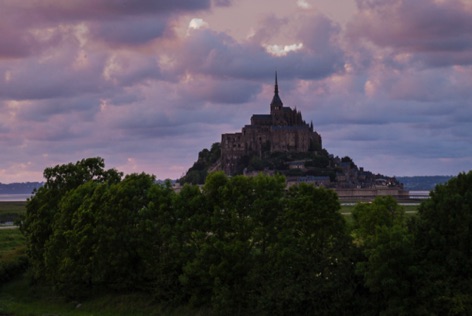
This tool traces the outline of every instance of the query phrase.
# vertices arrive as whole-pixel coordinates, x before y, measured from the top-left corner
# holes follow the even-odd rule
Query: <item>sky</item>
[[[1,0],[0,5],[0,183],[43,181],[44,168],[97,156],[105,159],[106,168],[114,168],[125,173],[146,172],[160,179],[181,177],[196,160],[199,151],[221,140],[221,134],[237,132],[250,121],[251,114],[268,114],[274,87],[274,75],[277,70],[280,96],[285,106],[296,107],[322,137],[323,147],[336,157],[350,156],[360,168],[390,176],[452,175],[472,169],[472,0],[180,0],[41,0]]]

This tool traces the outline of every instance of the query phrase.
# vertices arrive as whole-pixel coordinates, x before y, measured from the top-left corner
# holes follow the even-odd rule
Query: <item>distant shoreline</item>
[[[22,194],[0,194],[0,202],[23,202],[25,201],[32,196],[31,192],[30,194],[20,193]],[[423,198],[427,198],[429,195],[430,190],[412,190],[408,192],[410,196],[420,196]]]
[[[25,194],[26,193],[22,193],[20,194],[0,194],[0,202],[2,201],[6,202],[10,202],[25,201],[33,195],[31,193]]]

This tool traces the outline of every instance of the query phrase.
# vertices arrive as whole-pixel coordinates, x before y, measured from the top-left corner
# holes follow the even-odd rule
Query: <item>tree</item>
[[[248,294],[247,277],[253,266],[252,239],[253,227],[253,205],[255,197],[252,178],[241,176],[236,176],[229,179],[221,172],[210,174],[202,190],[210,213],[208,225],[196,230],[193,235],[193,247],[191,251],[194,255],[183,268],[183,274],[180,279],[189,295],[191,304],[212,306],[215,311],[222,313],[247,309]]]
[[[418,289],[422,298],[428,298],[428,304],[423,307],[431,314],[440,315],[468,315],[472,314],[472,254],[472,170],[467,173],[462,173],[445,184],[436,186],[430,195],[429,199],[420,204],[418,220],[414,228],[417,249],[423,274]]]
[[[316,188],[311,185],[301,184],[290,188],[286,196],[282,213],[277,224],[279,231],[277,240],[270,250],[271,261],[267,268],[272,272],[272,276],[263,286],[263,292],[260,301],[260,309],[276,314],[306,314],[329,315],[348,313],[353,288],[351,286],[352,265],[350,259],[351,240],[347,234],[344,220],[339,212],[340,206],[338,199],[334,191],[323,188]]]
[[[43,174],[46,180],[45,184],[35,192],[32,198],[28,199],[26,207],[26,214],[20,223],[20,227],[26,238],[27,245],[33,279],[40,279],[47,274],[45,270],[45,246],[53,231],[53,224],[62,198],[70,191],[89,181],[103,183],[115,183],[120,181],[122,174],[113,169],[104,170],[104,161],[101,157],[84,159],[73,164],[58,165],[51,168],[46,168]]]
[[[377,233],[378,229],[382,227],[391,227],[395,224],[405,225],[405,217],[403,208],[399,205],[393,197],[389,196],[380,196],[375,198],[372,203],[360,203],[356,204],[352,213],[353,223],[353,228],[352,232],[355,243],[362,245],[364,243],[370,238],[374,237]]]
[[[91,290],[93,283],[96,282],[94,264],[96,243],[98,238],[95,229],[97,222],[97,210],[102,204],[101,198],[108,188],[102,183],[89,181],[67,192],[62,198],[52,224],[52,234],[46,242],[44,255],[45,271],[43,276],[48,282],[52,282],[60,292],[68,296],[82,296]]]
[[[423,314],[417,300],[415,283],[419,272],[412,234],[406,227],[395,223],[392,227],[384,226],[379,226],[375,235],[370,238],[364,247],[363,252],[366,257],[365,261],[359,261],[356,267],[358,272],[363,276],[364,284],[370,292],[369,300],[371,301],[368,307],[370,313],[386,315],[414,315]]]
[[[147,278],[143,253],[147,248],[152,246],[153,241],[156,237],[154,231],[142,230],[142,222],[147,219],[149,208],[154,206],[151,201],[153,190],[156,185],[154,176],[143,173],[127,175],[121,182],[110,185],[104,194],[100,197],[101,205],[95,210],[97,219],[94,229],[97,239],[94,245],[95,250],[94,254],[95,284],[118,290],[139,288]]]
[[[150,194],[157,185],[154,184],[154,177],[144,174],[132,174],[127,176],[120,182],[111,184],[89,181],[67,192],[62,198],[52,224],[52,233],[45,245],[45,273],[44,278],[55,285],[62,293],[72,297],[87,295],[93,290],[98,288],[119,289],[144,289],[149,278],[148,272],[145,268],[146,250],[151,248],[155,239],[156,231],[145,230],[145,224],[149,207],[155,205],[150,203]]]
[[[400,315],[416,314],[418,310],[415,305],[417,304],[414,285],[418,271],[416,263],[416,254],[414,250],[413,235],[408,228],[403,209],[392,196],[377,197],[372,203],[358,203],[353,210],[353,227],[352,234],[361,256],[357,259],[356,270],[362,281],[361,287],[365,287],[364,297],[358,297],[359,302],[364,299],[365,306],[363,308],[365,314]]]
[[[278,216],[282,210],[282,203],[285,185],[285,180],[282,176],[270,177],[262,174],[255,177],[236,176],[229,178],[222,173],[214,173],[208,177],[202,191],[206,204],[206,215],[209,221],[204,221],[195,216],[191,216],[189,220],[200,223],[193,228],[190,241],[191,248],[186,250],[192,254],[183,268],[183,273],[180,277],[184,289],[189,295],[191,304],[198,306],[204,305],[210,306],[214,312],[222,314],[239,314],[253,311],[260,296],[260,288],[271,274],[266,268],[268,257],[268,251],[272,246],[277,235],[276,224]],[[197,210],[196,214],[203,212]]]

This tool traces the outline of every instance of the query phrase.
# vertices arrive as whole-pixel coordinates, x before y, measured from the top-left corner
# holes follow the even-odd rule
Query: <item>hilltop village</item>
[[[220,143],[213,144],[210,150],[205,149],[200,152],[197,161],[180,180],[180,183],[187,183],[202,184],[209,172],[220,170],[231,176],[241,174],[249,176],[255,175],[261,172],[268,174],[280,173],[286,176],[288,186],[303,182],[335,189],[339,192],[347,190],[358,189],[384,189],[401,190],[401,184],[394,178],[372,173],[356,166],[352,159],[348,157],[335,157],[322,147],[322,136],[314,129],[313,122],[308,123],[302,118],[302,113],[295,108],[284,106],[279,94],[277,74],[275,76],[274,95],[270,104],[269,114],[253,114],[250,120],[250,124],[243,127],[240,132],[222,134]],[[393,190],[389,195],[401,194]]]

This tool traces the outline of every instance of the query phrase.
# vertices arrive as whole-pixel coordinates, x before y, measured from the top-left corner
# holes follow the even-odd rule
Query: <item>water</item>
[[[32,196],[32,194],[0,194],[0,201],[26,201],[27,199],[28,198]]]
[[[428,199],[430,191],[424,190],[426,191],[409,191],[409,197],[413,199]]]

